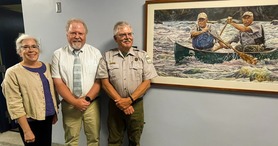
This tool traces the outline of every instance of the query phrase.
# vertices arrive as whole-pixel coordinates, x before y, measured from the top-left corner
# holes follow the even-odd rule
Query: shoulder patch
[[[152,63],[152,59],[147,55],[149,54],[146,54],[145,57],[148,64],[151,64]]]

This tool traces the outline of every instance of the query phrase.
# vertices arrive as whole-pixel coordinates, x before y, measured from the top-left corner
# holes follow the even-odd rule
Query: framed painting
[[[146,1],[145,5],[146,15],[146,25],[145,29],[146,39],[146,50],[151,58],[159,76],[152,80],[153,84],[217,89],[251,91],[274,93],[278,93],[278,10],[277,1],[271,0],[267,0],[261,1],[257,0],[253,1],[248,0],[244,1],[235,0],[221,1],[167,1]]]

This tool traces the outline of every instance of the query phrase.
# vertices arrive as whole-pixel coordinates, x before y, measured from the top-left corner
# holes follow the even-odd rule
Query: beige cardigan
[[[40,77],[38,73],[31,72],[26,69],[19,63],[9,68],[8,68],[5,74],[5,77],[1,85],[2,87],[2,91],[6,99],[8,111],[12,119],[16,119],[25,115],[28,118],[39,120],[45,120],[46,107],[43,86]],[[45,62],[46,68],[46,72],[44,73],[49,82],[50,89],[56,113],[58,113],[58,109],[57,104],[58,100],[57,94],[55,93],[53,81],[51,76],[50,65]]]

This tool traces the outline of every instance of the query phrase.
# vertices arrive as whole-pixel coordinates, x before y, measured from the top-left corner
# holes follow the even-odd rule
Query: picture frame
[[[192,40],[190,31],[196,23],[198,14],[202,12],[206,13],[211,24],[218,26],[217,32],[224,31],[226,34],[220,37],[225,43],[232,35],[239,32],[234,27],[227,23],[226,19],[231,16],[233,20],[240,24],[244,12],[256,10],[254,13],[254,22],[260,23],[265,30],[265,38],[267,45],[273,48],[278,48],[278,38],[273,31],[278,31],[278,13],[271,10],[278,8],[277,4],[274,0],[254,1],[247,0],[243,1],[236,0],[218,1],[189,1],[179,0],[173,1],[162,0],[158,1],[146,1],[145,6],[145,45],[146,51],[152,60],[159,76],[153,79],[151,84],[166,86],[178,86],[185,87],[204,88],[222,90],[245,91],[269,93],[278,93],[278,87],[278,55],[275,59],[268,56],[262,58],[252,54],[243,52],[257,61],[257,64],[250,64],[234,51],[225,53],[235,57],[227,60],[220,57],[216,60],[211,57],[202,57],[209,53],[206,51],[201,52],[201,57],[197,58],[198,52],[195,50],[191,51],[194,55],[188,56],[184,56],[183,52],[177,51],[181,42],[182,42],[192,49]],[[271,12],[271,18],[265,18],[263,17]],[[182,56],[180,60],[177,61],[177,56]],[[231,51],[231,49],[220,49],[227,51]],[[270,25],[273,29],[272,30],[268,29]]]

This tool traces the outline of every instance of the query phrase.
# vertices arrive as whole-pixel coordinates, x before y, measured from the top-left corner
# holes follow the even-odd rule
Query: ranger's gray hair
[[[114,26],[113,32],[114,36],[118,33],[118,31],[119,27],[126,26],[130,27],[132,31],[132,28],[130,24],[128,22],[124,21],[121,21],[117,22]]]

